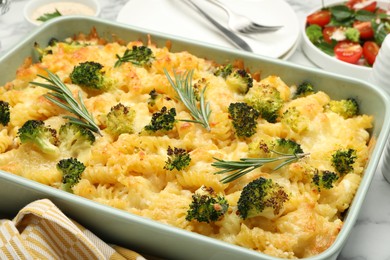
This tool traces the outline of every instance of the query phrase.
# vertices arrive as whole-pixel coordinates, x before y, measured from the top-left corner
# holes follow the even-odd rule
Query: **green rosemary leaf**
[[[69,116],[64,116],[64,118],[68,119],[70,123],[76,124],[86,128],[92,131],[95,131],[94,127],[91,127],[91,125],[87,123],[83,122],[85,121],[80,120],[77,118]]]
[[[296,158],[292,158],[287,160],[283,162],[273,169],[275,171],[285,166],[286,165],[287,165],[299,159],[295,157]]]
[[[41,83],[37,82],[35,82],[34,85],[35,85],[46,88],[53,91],[58,92],[59,92],[59,91],[58,87],[56,87],[50,84]]]
[[[167,70],[164,69],[164,72],[169,82],[176,92],[180,99],[190,112],[194,120],[181,120],[184,121],[192,122],[200,124],[210,132],[210,126],[208,120],[211,113],[209,103],[205,101],[204,95],[206,88],[204,88],[200,93],[199,108],[198,103],[192,82],[193,70],[187,72],[182,74],[178,74],[174,73],[174,81],[170,76]]]
[[[69,107],[64,104],[57,99],[53,98],[48,94],[45,94],[44,97],[56,105],[66,110],[69,110]]]
[[[261,165],[257,166],[253,166],[249,168],[245,169],[240,169],[242,170],[237,171],[234,173],[221,179],[221,182],[224,183],[228,183],[233,181],[243,176],[261,166]]]
[[[274,151],[271,152],[279,155],[278,157],[264,158],[242,158],[238,161],[227,161],[215,158],[216,162],[212,163],[212,166],[221,169],[213,174],[220,174],[231,173],[230,175],[226,176],[220,180],[223,183],[228,183],[233,181],[258,168],[268,163],[280,161],[282,162],[276,166],[273,170],[275,171],[291,163],[307,156],[309,154],[286,154]]]
[[[101,135],[99,127],[95,123],[92,115],[88,111],[83,101],[82,95],[80,91],[78,94],[78,100],[75,98],[70,90],[61,80],[57,75],[48,70],[47,69],[48,77],[43,76],[38,74],[38,76],[44,79],[50,83],[50,84],[35,82],[30,83],[53,91],[43,96],[53,103],[61,108],[66,110],[75,115],[77,117],[69,116],[63,116],[72,122],[86,127],[97,134]]]

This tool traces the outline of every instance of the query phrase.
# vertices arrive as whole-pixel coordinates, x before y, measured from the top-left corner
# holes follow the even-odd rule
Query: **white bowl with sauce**
[[[48,14],[52,14],[58,10],[61,16],[70,15],[78,15],[95,16],[95,17],[99,16],[101,9],[99,0],[31,0],[27,2],[24,8],[24,17],[30,24],[38,26],[44,22],[36,20],[43,15]]]

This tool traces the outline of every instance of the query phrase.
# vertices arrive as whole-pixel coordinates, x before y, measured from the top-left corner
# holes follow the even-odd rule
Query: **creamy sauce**
[[[93,16],[95,12],[92,8],[87,6],[83,4],[71,2],[56,2],[54,3],[50,3],[42,6],[38,8],[33,12],[32,16],[32,20],[37,21],[38,18],[45,14],[49,14],[53,13],[57,10],[63,15],[84,15]]]

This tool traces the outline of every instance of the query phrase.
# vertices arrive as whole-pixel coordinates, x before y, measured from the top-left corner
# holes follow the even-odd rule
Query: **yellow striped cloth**
[[[91,232],[67,217],[48,199],[43,199],[32,202],[19,211],[16,217],[12,220],[4,219],[0,220],[0,259],[108,259],[112,260],[127,259],[140,260],[145,258],[133,251],[117,246],[110,246],[96,236]]]

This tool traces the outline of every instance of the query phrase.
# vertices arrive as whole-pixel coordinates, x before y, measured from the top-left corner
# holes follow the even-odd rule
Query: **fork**
[[[217,28],[225,37],[227,39],[233,44],[240,49],[250,52],[254,52],[251,48],[246,42],[233,32],[229,30],[220,24],[204,11],[196,4],[191,0],[187,0],[186,2],[192,5],[192,7],[196,9],[199,13]]]
[[[0,16],[8,12],[9,10],[10,5],[10,1],[8,0],[0,0]],[[0,52],[2,51],[1,40],[0,42]]]
[[[8,0],[0,0],[0,15],[2,15],[9,11],[10,3],[10,1]]]
[[[237,13],[232,10],[219,0],[206,0],[209,2],[213,4],[222,8],[227,14],[229,18],[228,21],[228,26],[232,31],[239,32],[245,34],[251,34],[265,32],[270,32],[278,30],[284,26],[271,26],[263,25],[256,23],[247,17]]]

